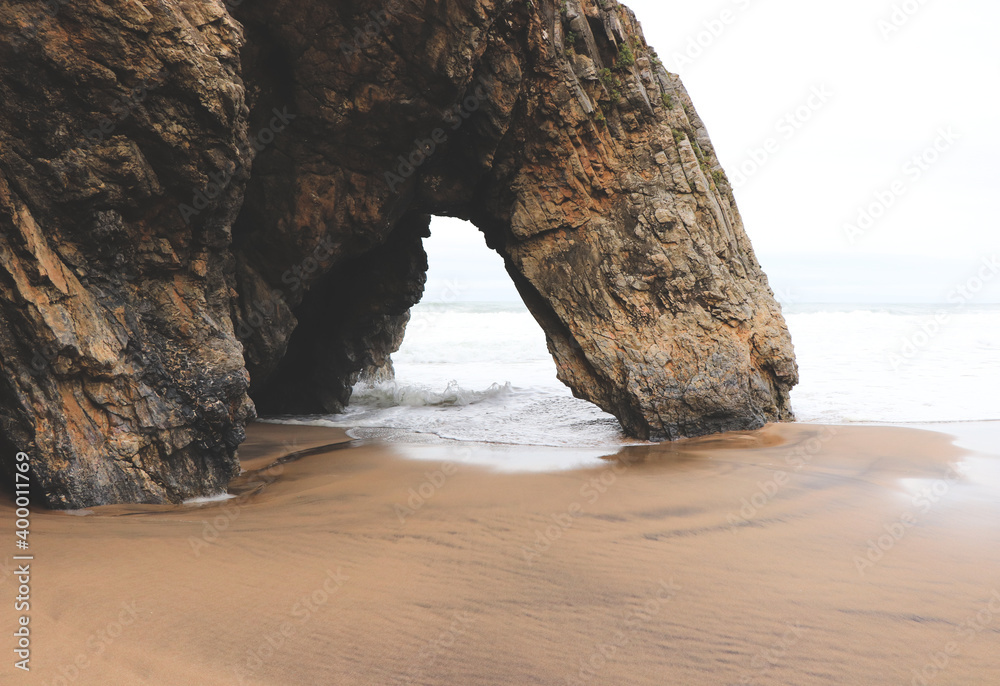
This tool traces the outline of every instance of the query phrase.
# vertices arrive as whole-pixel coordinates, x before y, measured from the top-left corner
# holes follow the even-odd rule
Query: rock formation
[[[266,414],[339,412],[361,370],[384,365],[401,341],[409,309],[421,297],[427,263],[421,245],[431,214],[466,218],[483,231],[544,331],[562,379],[576,394],[615,414],[632,436],[665,440],[791,419],[788,392],[798,377],[787,329],[743,229],[731,190],[701,121],[678,78],[663,69],[630,11],[613,0],[306,1],[122,0],[73,3],[2,0],[0,27],[0,464],[9,472],[18,449],[32,454],[36,498],[61,509],[113,502],[167,502],[221,490],[239,469],[235,452],[257,407]]]

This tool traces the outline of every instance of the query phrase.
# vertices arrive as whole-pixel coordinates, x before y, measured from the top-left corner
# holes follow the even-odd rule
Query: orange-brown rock
[[[125,1],[44,4],[3,0],[0,39],[0,461],[9,471],[17,449],[32,453],[39,498],[56,507],[77,507],[102,502],[175,500],[221,489],[238,468],[234,453],[254,412],[248,393],[264,413],[341,411],[360,370],[383,365],[402,340],[408,309],[421,298],[426,262],[420,242],[433,214],[472,220],[502,257],[525,302],[545,331],[562,379],[577,393],[616,415],[630,435],[661,439],[748,428],[792,417],[787,394],[798,378],[788,332],[742,226],[733,195],[701,121],[678,78],[662,69],[631,12],[613,0],[306,2]]]

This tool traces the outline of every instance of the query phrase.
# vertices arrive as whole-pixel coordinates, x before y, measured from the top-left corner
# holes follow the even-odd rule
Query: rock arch
[[[17,67],[0,66],[0,83],[23,83],[0,102],[3,130],[13,144],[0,148],[0,360],[0,448],[8,471],[14,448],[35,451],[43,501],[62,508],[105,502],[175,500],[219,488],[236,470],[234,452],[253,413],[247,392],[265,412],[329,412],[345,403],[354,374],[398,348],[409,308],[420,298],[426,265],[420,242],[433,213],[468,219],[484,233],[545,333],[562,379],[578,394],[617,416],[631,435],[659,440],[756,426],[792,417],[787,394],[798,378],[787,328],[751,247],[707,133],[678,77],[663,70],[630,11],[613,0],[303,2],[246,0],[231,6],[164,2],[141,16],[125,1],[114,18],[76,7],[39,19],[14,12],[15,22],[43,21],[43,31],[17,49]],[[43,134],[82,121],[101,121],[126,108],[92,146],[53,145]],[[44,50],[58,52],[90,89],[82,94],[62,77]],[[46,350],[46,374],[31,374],[31,347]],[[81,39],[60,45],[57,31],[71,23]],[[131,67],[110,75],[97,64],[110,61]],[[147,95],[109,108],[141,86]]]
[[[397,318],[419,297],[421,253],[413,241],[410,260],[401,257],[400,242],[425,230],[423,214],[447,214],[469,220],[483,231],[490,246],[500,253],[526,304],[544,329],[561,377],[578,395],[617,415],[631,435],[659,439],[754,427],[790,417],[787,390],[795,382],[795,366],[783,320],[745,234],[732,194],[703,126],[678,78],[664,70],[648,47],[630,11],[614,3],[568,2],[564,13],[554,3],[542,3],[532,12],[522,4],[456,3],[416,16],[388,13],[373,3],[345,17],[332,5],[330,21],[345,28],[326,48],[329,61],[292,65],[283,80],[301,85],[303,91],[291,94],[315,136],[285,140],[258,158],[248,194],[282,206],[258,210],[268,220],[257,231],[268,236],[272,226],[310,227],[316,237],[334,235],[342,251],[362,236],[382,244],[366,253],[378,266],[382,249],[400,258],[395,288],[384,273],[362,288],[395,289]],[[307,49],[300,39],[315,13],[280,3],[276,8],[251,7],[243,18],[251,43],[297,54]],[[329,329],[315,338],[319,348],[336,341],[302,367],[302,374],[278,381],[292,397],[323,364],[323,356],[353,349],[374,350],[349,339],[378,334],[390,349],[400,336],[386,335],[388,322],[372,322],[370,335],[347,326],[342,338]],[[343,377],[329,380],[337,400],[304,406],[294,401],[272,406],[265,392],[257,404],[278,411],[335,411],[345,397]],[[361,77],[326,105],[308,101],[309,83],[331,83],[344,70]],[[407,60],[408,37],[443,35],[450,24],[469,27],[464,34],[430,42],[430,54],[416,66]],[[285,187],[274,193],[264,182],[272,159],[286,170]],[[319,183],[328,203],[320,209],[311,197]],[[267,113],[280,104],[268,99],[256,107]],[[335,302],[344,285],[331,288],[324,298]],[[256,60],[273,64],[273,55],[262,49]],[[268,34],[267,40],[254,40],[254,27]],[[380,360],[356,357],[354,366]],[[381,79],[386,64],[395,78]]]

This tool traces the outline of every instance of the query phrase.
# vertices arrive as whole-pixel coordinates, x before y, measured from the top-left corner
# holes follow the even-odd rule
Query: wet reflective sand
[[[956,447],[946,434],[903,428],[788,425],[670,445],[628,447],[603,462],[587,455],[584,469],[524,474],[482,466],[478,451],[515,452],[524,461],[534,448],[353,443],[337,430],[255,424],[242,455],[247,472],[232,488],[236,498],[197,506],[108,508],[83,516],[38,512],[32,522],[32,673],[16,676],[9,648],[0,672],[4,684],[407,684],[469,686],[504,684],[710,685],[907,684],[1000,684],[1000,458]],[[14,632],[14,577],[1,568],[2,634]],[[566,456],[539,449],[535,459],[566,463]],[[12,504],[3,501],[3,520],[12,522]],[[13,539],[1,558],[9,565]]]

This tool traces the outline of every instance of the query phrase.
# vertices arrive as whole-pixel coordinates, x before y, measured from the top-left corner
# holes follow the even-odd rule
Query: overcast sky
[[[647,38],[669,70],[679,73],[709,131],[719,157],[734,186],[747,231],[779,295],[794,301],[842,300],[853,293],[858,301],[905,302],[943,300],[954,285],[977,273],[979,260],[1000,253],[996,204],[1000,187],[1000,116],[1000,3],[983,0],[842,0],[822,3],[797,0],[722,0],[714,3],[682,0],[632,0],[626,3],[638,14]],[[445,281],[464,281],[462,300],[516,299],[497,260],[488,259],[480,237],[467,227],[436,220],[428,246],[432,264],[427,299],[436,301]],[[1000,276],[981,298],[995,302],[1000,294]]]

